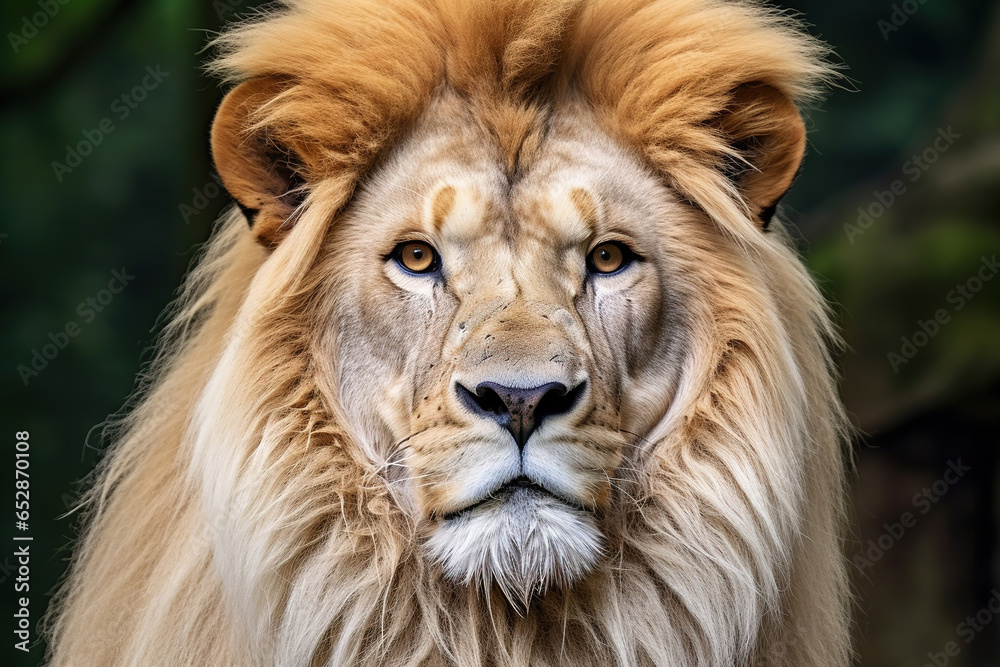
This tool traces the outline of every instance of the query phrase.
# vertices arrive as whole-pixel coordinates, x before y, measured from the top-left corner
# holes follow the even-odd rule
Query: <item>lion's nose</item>
[[[572,410],[584,389],[585,382],[580,383],[570,391],[562,382],[552,382],[530,388],[516,388],[504,386],[493,382],[480,382],[473,391],[458,382],[455,389],[463,404],[473,413],[492,420],[509,430],[521,450],[530,436],[546,418],[567,413]]]

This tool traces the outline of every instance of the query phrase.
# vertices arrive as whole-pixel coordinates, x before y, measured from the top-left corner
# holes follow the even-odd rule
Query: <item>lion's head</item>
[[[494,139],[458,97],[450,94],[429,107],[426,118],[361,187],[330,241],[331,261],[343,267],[333,310],[331,345],[339,371],[337,390],[352,429],[371,460],[385,466],[385,477],[428,534],[427,551],[458,582],[498,583],[511,598],[524,601],[551,582],[569,584],[592,570],[603,548],[602,516],[612,509],[614,483],[626,458],[633,467],[636,435],[648,432],[669,406],[683,334],[678,325],[680,302],[664,222],[693,217],[639,160],[607,137],[582,102],[553,113],[519,156],[519,174],[511,174],[499,159]]]
[[[146,402],[134,413],[93,497],[99,503],[57,625],[57,657],[70,664],[74,650],[128,663],[164,655],[197,662],[323,664],[843,664],[846,659],[846,589],[838,542],[842,508],[841,417],[826,349],[832,335],[822,301],[772,215],[803,160],[806,133],[797,106],[826,74],[821,48],[782,15],[746,3],[643,0],[457,2],[448,0],[365,2],[298,0],[222,35],[215,70],[237,83],[218,111],[211,138],[216,166],[237,204],[191,278]],[[106,619],[102,645],[84,632],[86,617]],[[199,628],[175,618],[186,606],[213,621]],[[129,556],[136,565],[107,566]]]

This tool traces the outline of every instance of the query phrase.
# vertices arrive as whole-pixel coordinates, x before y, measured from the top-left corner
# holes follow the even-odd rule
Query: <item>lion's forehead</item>
[[[464,122],[464,111],[448,100],[431,105],[413,132],[395,148],[394,155],[368,189],[384,214],[380,218],[397,233],[420,232],[434,240],[469,245],[479,241],[498,242],[518,250],[576,247],[612,228],[639,228],[665,196],[662,184],[650,174],[639,157],[613,141],[587,112],[572,108],[554,112],[544,137],[537,139],[532,158],[514,174],[508,173],[489,133]]]
[[[443,238],[459,240],[472,240],[486,237],[505,238],[512,241],[547,240],[567,244],[581,243],[594,234],[599,220],[600,198],[578,174],[575,182],[555,182],[536,184],[511,196],[497,193],[474,179],[456,175],[441,181],[423,197],[422,227]]]

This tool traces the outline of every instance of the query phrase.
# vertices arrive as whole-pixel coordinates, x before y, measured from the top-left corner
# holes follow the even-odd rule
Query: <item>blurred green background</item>
[[[796,226],[801,250],[834,305],[849,348],[842,357],[844,399],[859,430],[853,485],[855,534],[848,548],[857,587],[859,664],[873,667],[937,665],[1000,665],[1000,624],[988,607],[1000,585],[997,476],[1000,471],[1000,282],[994,257],[1000,253],[1000,3],[983,0],[881,2],[804,0],[783,5],[801,12],[815,33],[834,46],[851,81],[810,114],[810,149],[803,174],[786,201],[785,214]],[[68,556],[74,520],[61,517],[77,496],[75,483],[99,460],[100,425],[129,395],[163,310],[228,196],[215,185],[208,157],[208,127],[220,94],[217,83],[200,74],[206,40],[222,23],[253,10],[253,1],[8,0],[0,10],[4,41],[0,48],[0,256],[3,323],[0,356],[3,396],[0,442],[3,498],[13,497],[15,431],[31,431],[31,610],[33,623],[41,616]],[[6,609],[14,609],[13,517],[3,520],[0,579]],[[4,629],[6,664],[35,665],[44,651],[36,642],[27,656],[12,649],[10,630]],[[118,271],[128,284],[116,293],[108,287]]]

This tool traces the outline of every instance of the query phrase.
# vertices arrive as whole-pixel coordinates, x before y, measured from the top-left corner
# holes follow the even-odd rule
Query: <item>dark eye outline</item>
[[[628,245],[620,241],[614,240],[605,240],[595,245],[588,253],[586,258],[587,270],[591,275],[602,276],[611,276],[616,275],[626,270],[636,261],[640,258]],[[597,249],[606,245],[613,245],[617,247],[622,254],[622,262],[620,266],[613,271],[605,272],[598,270],[593,259],[594,254]]]
[[[385,259],[392,259],[400,270],[409,275],[416,276],[425,276],[437,273],[441,267],[440,253],[428,242],[421,239],[411,239],[398,243]],[[403,261],[402,254],[405,247],[412,244],[421,244],[430,249],[433,257],[432,261],[428,268],[422,271],[415,271],[407,267]]]

